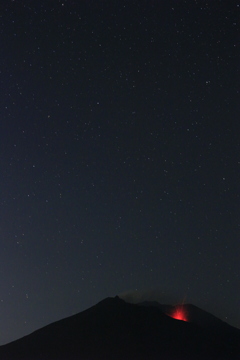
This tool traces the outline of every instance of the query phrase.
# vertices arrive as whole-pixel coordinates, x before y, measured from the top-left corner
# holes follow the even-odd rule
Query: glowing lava
[[[188,321],[186,311],[182,308],[184,307],[178,307],[173,310],[173,311],[170,315],[171,317],[175,319],[184,321]]]

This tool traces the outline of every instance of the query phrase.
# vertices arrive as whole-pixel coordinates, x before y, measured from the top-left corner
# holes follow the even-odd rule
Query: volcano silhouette
[[[240,359],[240,330],[233,327],[193,305],[180,305],[185,313],[187,322],[175,319],[171,316],[176,308],[170,305],[162,305],[158,303],[148,302],[137,304],[130,304],[119,298],[119,297],[105,299],[94,306],[78,314],[53,323],[40,329],[25,337],[0,347],[0,360],[107,360],[235,360]]]

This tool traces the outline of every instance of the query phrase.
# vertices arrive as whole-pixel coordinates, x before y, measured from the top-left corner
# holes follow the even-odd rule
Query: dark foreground
[[[21,339],[0,347],[0,360],[97,360],[136,360],[240,360],[240,330],[230,326],[208,313],[192,305],[183,305],[189,321],[182,321],[174,319],[167,315],[173,311],[171,306],[154,303],[145,303],[137,305],[129,304],[116,297],[106,299],[87,310],[78,314],[51,324]]]

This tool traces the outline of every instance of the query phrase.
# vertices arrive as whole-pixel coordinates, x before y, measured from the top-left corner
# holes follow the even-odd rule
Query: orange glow
[[[182,307],[178,307],[177,309],[176,307],[170,315],[171,317],[175,319],[184,321],[188,321],[187,319],[187,315],[183,308]]]

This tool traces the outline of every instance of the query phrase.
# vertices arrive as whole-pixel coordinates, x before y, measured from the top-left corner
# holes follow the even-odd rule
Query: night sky
[[[240,38],[239,33],[240,3],[233,0],[138,0],[40,0],[2,0],[0,7],[1,45],[0,68],[0,147],[0,276],[0,344],[7,343],[52,322],[82,311],[107,297],[130,291],[158,291],[166,301],[194,303],[240,329],[240,127],[239,72]]]

